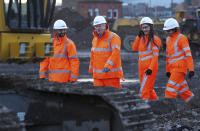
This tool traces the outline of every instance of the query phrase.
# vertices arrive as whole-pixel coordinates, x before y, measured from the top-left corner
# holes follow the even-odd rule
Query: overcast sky
[[[161,6],[170,7],[171,3],[171,1],[173,1],[173,3],[180,3],[184,2],[184,0],[120,0],[124,2],[136,4],[137,3],[147,3],[149,6],[151,2],[151,7],[157,6]]]

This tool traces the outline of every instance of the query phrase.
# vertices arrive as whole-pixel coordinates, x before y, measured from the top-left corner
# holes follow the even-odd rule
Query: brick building
[[[184,0],[185,6],[186,9],[199,8],[200,6],[200,0]]]
[[[89,17],[93,18],[98,15],[102,15],[108,19],[115,19],[122,18],[122,2],[121,2],[117,0],[80,0],[78,3],[77,11],[83,16],[87,18]]]

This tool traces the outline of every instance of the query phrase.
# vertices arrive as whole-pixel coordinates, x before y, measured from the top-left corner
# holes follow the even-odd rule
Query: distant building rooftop
[[[119,0],[79,0],[79,2],[118,2],[123,3]]]

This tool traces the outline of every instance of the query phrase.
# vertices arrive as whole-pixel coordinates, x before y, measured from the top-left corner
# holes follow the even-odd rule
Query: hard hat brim
[[[52,28],[55,29],[68,29],[68,27],[63,27],[61,28]]]

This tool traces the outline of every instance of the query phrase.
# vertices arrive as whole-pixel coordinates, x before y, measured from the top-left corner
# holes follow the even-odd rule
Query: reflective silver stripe
[[[179,93],[182,93],[186,91],[189,87],[188,86],[179,91]]]
[[[144,55],[150,53],[152,53],[152,51],[150,50],[146,51],[139,51],[139,55]]]
[[[180,87],[181,85],[170,80],[168,80],[168,83],[177,87]]]
[[[178,38],[177,36],[177,41],[176,39],[174,50],[175,48],[175,54],[178,53],[178,45],[177,47],[178,43],[179,38],[180,40],[181,34],[179,34]]]
[[[184,56],[177,58],[170,61],[169,60],[169,64],[171,64],[176,61],[183,59],[185,59],[185,56]]]
[[[174,50],[175,54],[171,55],[167,55],[167,57],[172,58],[178,56],[183,53],[183,51],[182,49],[179,53],[178,50],[178,41],[180,38],[182,34],[179,34],[179,35],[176,40],[174,47]],[[169,39],[170,38],[167,38],[167,43]],[[172,64],[174,62],[173,60]],[[169,63],[171,64],[170,61]]]
[[[42,75],[46,75],[46,72],[41,72],[38,74]]]
[[[178,52],[172,55],[167,55],[167,57],[172,58],[178,56],[179,56],[179,55],[184,53],[185,52],[181,51],[179,52]]]
[[[78,58],[78,56],[76,55],[69,57],[69,59],[74,58]]]
[[[181,86],[185,84],[187,84],[186,80],[182,82],[181,85]]]
[[[62,58],[68,58],[68,56],[66,56],[67,44],[69,41],[72,41],[68,39],[65,41],[64,50],[64,54],[59,55],[61,54],[54,54],[53,57]]]
[[[70,77],[76,79],[78,79],[78,76],[72,75],[72,73]]]
[[[114,45],[112,48],[112,50],[116,48],[120,50],[120,47],[118,45]]]
[[[110,45],[111,39],[113,36],[117,36],[117,34],[113,33],[109,36],[108,41],[108,48],[98,48],[92,47],[92,49],[90,50],[95,51],[103,51],[107,52],[111,51],[116,48],[120,50],[120,47],[118,45],[114,45],[111,49],[111,43]]]
[[[187,53],[186,56],[192,56],[192,54],[191,53]]]
[[[112,61],[108,60],[107,63],[108,63],[113,66],[114,66],[114,63]]]
[[[153,55],[159,56],[159,53],[155,52],[153,52]]]
[[[105,48],[94,48],[93,46],[92,51],[103,51],[108,52],[112,50]]]
[[[150,55],[142,58],[140,58],[140,61],[145,61],[143,60],[149,59],[153,57],[153,55]]]
[[[49,73],[71,73],[71,70],[56,70],[54,71],[49,71]]]
[[[169,39],[169,37],[166,38],[166,43],[168,43]]]
[[[194,94],[192,94],[189,98],[184,101],[187,103],[194,97]]]
[[[152,50],[160,50],[156,47],[153,47]]]
[[[114,72],[122,70],[122,67],[118,68],[115,68],[108,71],[109,72]],[[102,70],[99,70],[93,69],[93,72],[100,73],[106,73]]]
[[[66,55],[67,45],[68,42],[72,40],[67,39],[65,42],[64,51],[64,55]]]
[[[186,51],[190,50],[190,47],[187,47],[183,48],[184,51]]]
[[[110,41],[111,43],[111,39],[113,36],[117,36],[117,34],[115,33],[113,33],[109,36],[108,41],[108,46],[109,50],[111,50],[111,46]]]
[[[166,90],[177,93],[179,92],[175,89],[168,87],[167,86]]]
[[[146,82],[146,81],[148,77],[146,74],[145,76],[142,83],[140,90],[140,96],[142,96],[142,91]]]
[[[69,58],[65,55],[62,55],[54,54],[53,57],[60,58]]]
[[[93,68],[93,66],[89,65],[89,68]]]

